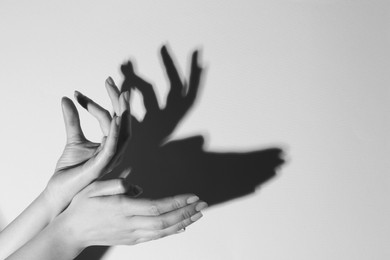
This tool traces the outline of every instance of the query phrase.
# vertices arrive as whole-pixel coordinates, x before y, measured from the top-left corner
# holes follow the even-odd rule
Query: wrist
[[[56,216],[60,214],[63,209],[59,207],[60,204],[56,198],[55,194],[50,190],[47,186],[39,196],[38,198],[39,202],[42,206],[47,214],[50,223]]]
[[[47,237],[51,239],[52,243],[56,248],[60,248],[62,252],[67,252],[67,254],[76,257],[87,245],[81,241],[79,234],[75,231],[77,231],[68,219],[66,213],[62,213],[62,214],[55,218],[50,224],[47,228]]]

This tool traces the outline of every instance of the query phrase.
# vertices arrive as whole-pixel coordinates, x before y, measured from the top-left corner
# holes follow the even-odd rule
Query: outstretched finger
[[[123,207],[123,212],[128,216],[140,215],[145,216],[158,216],[171,211],[181,208],[196,202],[200,198],[192,194],[186,194],[184,195],[180,195],[157,200],[137,199],[138,200],[128,199],[124,199],[122,207]]]
[[[81,93],[77,91],[75,91],[75,97],[79,104],[84,108],[93,116],[97,119],[99,123],[104,136],[107,136],[109,132],[110,127],[111,117],[110,113],[105,109],[86,96]]]
[[[200,219],[203,215],[201,212],[199,212],[189,218],[185,219],[178,223],[165,229],[161,230],[141,230],[137,231],[137,234],[140,238],[135,241],[136,244],[158,239],[171,235],[173,235],[181,232],[185,230],[185,228],[192,224]]]
[[[131,217],[129,225],[138,228],[136,229],[151,230],[163,230],[175,225],[187,219],[189,219],[208,206],[206,202],[200,201],[196,202],[198,203],[194,203],[173,211],[163,214],[159,216],[135,216]]]
[[[196,97],[199,89],[200,81],[202,70],[201,66],[199,66],[198,61],[198,52],[199,51],[195,50],[192,56],[191,67],[191,71],[189,83],[189,87],[188,92],[186,97],[189,102],[188,103],[192,105],[195,100]]]
[[[171,87],[169,95],[173,95],[176,96],[181,95],[183,86],[180,76],[169,53],[166,46],[161,47],[161,54],[165,69],[166,72],[168,77],[171,84]]]
[[[105,83],[106,89],[110,98],[112,105],[114,109],[115,114],[119,116],[120,114],[119,99],[120,93],[112,78],[110,76],[106,81]]]
[[[78,112],[73,102],[69,98],[65,97],[63,97],[61,102],[63,115],[64,120],[65,124],[67,140],[67,143],[77,142],[82,141],[86,139],[83,133],[80,125],[80,121]]]

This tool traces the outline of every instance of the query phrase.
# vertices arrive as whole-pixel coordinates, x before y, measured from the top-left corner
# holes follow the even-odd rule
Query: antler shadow
[[[211,206],[231,200],[252,193],[261,185],[275,176],[277,168],[283,164],[281,148],[273,148],[243,152],[216,152],[203,150],[204,140],[203,136],[198,135],[179,140],[166,141],[170,135],[193,104],[199,88],[201,69],[197,63],[197,52],[192,53],[191,74],[188,86],[181,81],[173,62],[166,48],[162,47],[161,54],[171,86],[165,109],[160,109],[152,85],[147,82],[135,73],[131,61],[121,67],[125,78],[120,91],[136,88],[143,94],[146,112],[143,121],[139,122],[133,117],[132,126],[133,131],[132,142],[126,152],[121,165],[108,178],[116,177],[121,170],[128,167],[132,167],[131,181],[144,189],[142,196],[154,199],[186,193],[192,193],[196,194]],[[109,247],[90,247],[83,251],[76,259],[82,260],[99,259],[104,255]]]

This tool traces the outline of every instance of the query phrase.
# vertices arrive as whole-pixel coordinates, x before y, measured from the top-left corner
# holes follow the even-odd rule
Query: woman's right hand
[[[18,250],[7,259],[18,259],[45,260],[51,259],[64,260],[73,259],[85,248],[92,245],[103,245],[107,246],[118,245],[132,245],[157,239],[182,232],[188,226],[202,217],[201,211],[207,207],[207,203],[202,201],[196,196],[192,194],[181,195],[157,200],[135,199],[128,195],[137,195],[137,187],[125,182],[125,179],[112,179],[110,180],[93,182],[77,194],[65,211],[58,216],[41,232]]]
[[[103,181],[97,181],[91,184],[75,196],[68,208],[60,215],[56,218],[52,224],[60,228],[56,231],[70,241],[66,243],[74,243],[80,250],[88,246],[95,245],[133,245],[139,243],[157,239],[180,232],[188,226],[202,217],[201,211],[207,207],[207,203],[202,201],[196,196],[192,194],[179,195],[172,197],[157,200],[139,199],[132,198],[123,194],[134,188],[123,179],[114,179]]]

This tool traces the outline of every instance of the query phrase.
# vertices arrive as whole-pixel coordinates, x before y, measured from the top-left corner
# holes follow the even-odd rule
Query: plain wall
[[[104,81],[109,75],[121,83],[120,64],[129,58],[135,58],[139,72],[154,83],[160,102],[164,103],[167,87],[158,52],[161,44],[168,43],[183,73],[188,74],[188,56],[194,48],[202,48],[202,60],[207,69],[202,90],[194,107],[172,136],[177,138],[199,133],[206,135],[206,149],[216,151],[242,151],[278,146],[285,149],[287,161],[276,177],[255,193],[208,209],[201,220],[179,235],[131,247],[121,246],[111,249],[104,259],[378,259],[390,259],[390,217],[390,159],[390,90],[390,6],[388,1],[312,0],[252,1],[0,1],[0,112],[1,124],[0,225],[4,226],[19,214],[42,190],[52,173],[66,140],[60,106],[61,96],[72,96],[75,89],[80,90],[108,108],[110,104],[104,88]],[[97,123],[84,111],[80,111],[84,131],[91,140],[100,140],[100,130]],[[143,115],[140,99],[135,98],[133,107],[136,113]]]

